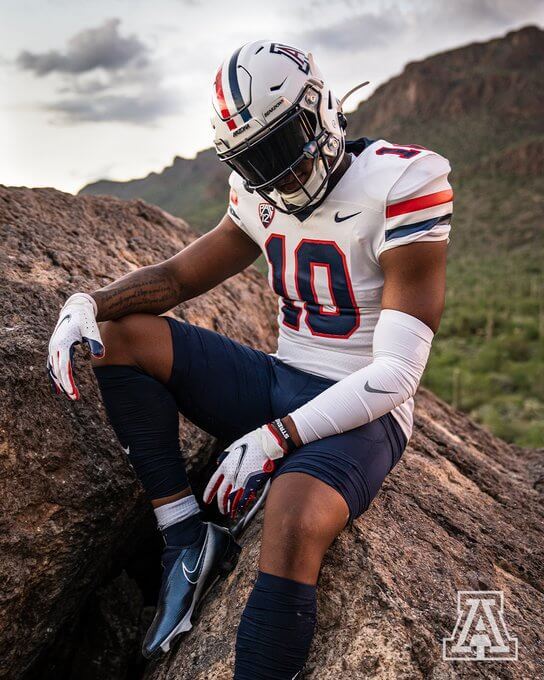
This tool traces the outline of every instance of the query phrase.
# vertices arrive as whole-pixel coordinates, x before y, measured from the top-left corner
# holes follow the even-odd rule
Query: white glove
[[[228,512],[234,517],[237,509],[243,510],[255,497],[256,491],[268,480],[275,468],[274,460],[281,458],[286,454],[287,450],[280,444],[281,438],[275,431],[273,424],[267,424],[243,436],[230,445],[218,459],[219,466],[210,479],[203,495],[204,502],[210,504],[217,492],[217,500],[220,512],[224,514]]]
[[[47,367],[48,374],[57,394],[61,394],[62,390],[71,400],[77,400],[81,397],[73,379],[73,366],[72,362],[75,345],[83,343],[88,345],[94,357],[99,358],[104,356],[105,350],[95,318],[97,311],[96,303],[92,297],[85,293],[76,293],[67,300],[61,310],[59,318],[50,340]]]

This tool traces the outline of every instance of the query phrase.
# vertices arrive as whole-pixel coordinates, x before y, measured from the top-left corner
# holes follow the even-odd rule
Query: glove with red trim
[[[230,445],[221,455],[218,460],[219,466],[210,479],[203,495],[204,501],[209,504],[217,493],[217,501],[221,514],[229,513],[233,519],[238,510],[243,512],[256,497],[256,493],[268,480],[276,468],[275,460],[280,459],[294,448],[292,440],[279,419],[243,436]]]
[[[57,394],[64,392],[71,400],[79,400],[80,395],[73,378],[73,357],[75,346],[82,343],[87,343],[94,357],[99,358],[104,357],[105,351],[95,318],[97,310],[96,303],[92,297],[85,293],[76,293],[68,299],[61,310],[59,318],[50,340],[47,366],[47,370],[52,386]]]

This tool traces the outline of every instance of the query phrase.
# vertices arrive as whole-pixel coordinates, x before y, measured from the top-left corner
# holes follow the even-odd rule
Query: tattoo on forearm
[[[156,267],[145,267],[129,274],[101,289],[92,294],[98,305],[97,319],[101,321],[119,318],[131,313],[142,312],[160,314],[174,307],[183,300],[179,290],[165,273]]]

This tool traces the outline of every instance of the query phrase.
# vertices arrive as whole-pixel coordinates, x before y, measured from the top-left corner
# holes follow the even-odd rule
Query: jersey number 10
[[[272,288],[283,300],[282,308],[283,324],[294,330],[299,330],[302,311],[306,312],[305,322],[312,335],[342,339],[348,339],[360,325],[360,314],[356,303],[345,255],[334,241],[302,239],[294,250],[294,281],[299,303],[289,297],[286,284],[286,246],[285,235],[271,234],[264,245],[270,265],[272,276]],[[332,305],[320,304],[315,285],[315,267],[323,267],[326,272],[330,297]]]

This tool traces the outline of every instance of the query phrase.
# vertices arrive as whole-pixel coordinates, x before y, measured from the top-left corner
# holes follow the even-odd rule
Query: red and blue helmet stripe
[[[229,129],[234,131],[238,126],[235,119],[238,115],[243,123],[248,122],[251,118],[251,114],[248,107],[244,101],[237,76],[238,60],[239,55],[243,47],[241,47],[232,55],[227,66],[223,64],[217,73],[215,80],[215,92],[221,117],[225,120]]]

